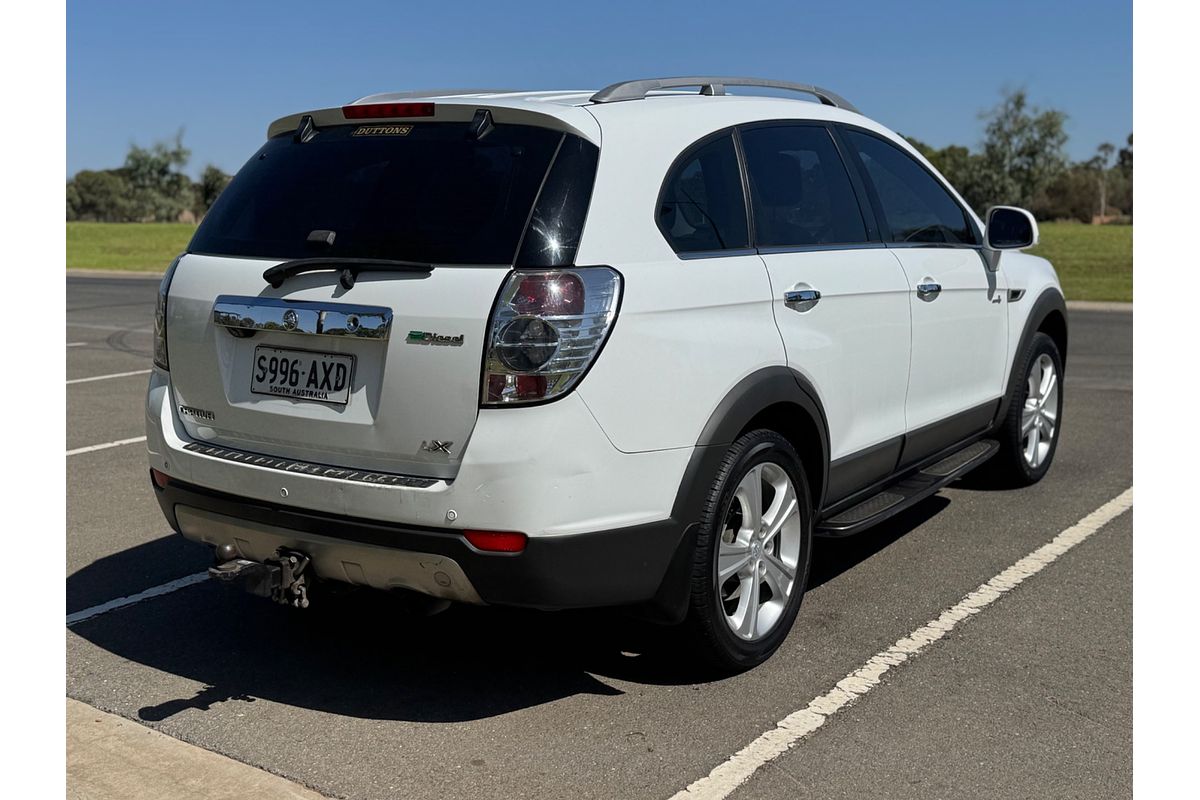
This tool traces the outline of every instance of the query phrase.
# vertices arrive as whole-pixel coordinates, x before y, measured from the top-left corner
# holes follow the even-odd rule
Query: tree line
[[[182,144],[182,130],[170,142],[158,142],[147,148],[131,145],[121,168],[101,170],[81,170],[66,183],[66,212],[68,221],[129,222],[159,222],[194,221],[202,218],[231,179],[230,175],[211,164],[205,166],[198,180],[194,181],[183,172],[191,156],[190,150]]]
[[[1067,115],[1059,110],[1031,107],[1024,90],[1007,91],[998,105],[982,115],[985,136],[981,147],[974,152],[958,144],[936,149],[910,136],[906,139],[940,171],[978,213],[994,205],[1013,205],[1029,209],[1039,220],[1132,221],[1133,206],[1133,136],[1131,132],[1122,148],[1103,142],[1091,158],[1074,163],[1065,156]]]
[[[937,149],[911,137],[906,137],[950,182],[979,214],[994,205],[1014,205],[1030,209],[1039,220],[1074,219],[1081,222],[1104,221],[1131,221],[1133,209],[1133,137],[1130,133],[1123,148],[1104,142],[1090,159],[1072,163],[1066,156],[1065,112],[1030,106],[1025,90],[1004,91],[1000,104],[982,115],[985,139],[976,151],[957,144]],[[132,144],[122,168],[80,171],[66,183],[67,220],[123,222],[197,220],[204,216],[231,177],[211,164],[204,168],[197,182],[182,172],[192,154],[182,143],[182,131],[170,142],[159,142],[146,149]]]

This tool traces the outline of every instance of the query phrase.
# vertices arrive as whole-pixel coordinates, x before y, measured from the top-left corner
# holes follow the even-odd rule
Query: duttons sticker
[[[351,136],[406,136],[411,132],[413,125],[365,125],[357,128],[352,132]]]

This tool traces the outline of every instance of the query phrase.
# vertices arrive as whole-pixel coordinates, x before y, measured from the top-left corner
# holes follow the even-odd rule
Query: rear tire
[[[786,638],[798,612],[807,582],[811,557],[813,516],[809,489],[802,464],[793,446],[777,432],[763,429],[744,434],[729,448],[707,496],[693,555],[690,604],[686,625],[691,642],[704,660],[724,673],[750,669],[768,659]]]
[[[1024,380],[1018,382],[1010,397],[1007,415],[996,431],[1001,448],[989,465],[986,475],[990,483],[1004,487],[1022,487],[1038,482],[1045,476],[1053,460],[1061,434],[1063,402],[1063,367],[1060,353],[1053,339],[1040,331],[1033,338],[1023,357],[1021,369]]]

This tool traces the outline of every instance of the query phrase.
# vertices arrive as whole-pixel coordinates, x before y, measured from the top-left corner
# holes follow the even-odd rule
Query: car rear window
[[[563,139],[576,137],[540,127],[498,124],[479,141],[468,134],[468,123],[428,122],[424,123],[348,125],[321,129],[309,140],[301,143],[290,133],[272,138],[242,168],[205,217],[188,248],[191,253],[287,259],[327,256],[394,259],[447,264],[511,264],[542,182]],[[333,231],[332,244],[308,242],[312,231]],[[587,175],[587,188],[589,196],[593,175]]]

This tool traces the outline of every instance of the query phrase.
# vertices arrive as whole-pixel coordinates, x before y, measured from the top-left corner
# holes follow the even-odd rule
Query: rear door
[[[270,139],[236,176],[199,228],[169,287],[167,334],[171,381],[180,426],[196,442],[263,455],[364,470],[452,478],[477,418],[485,328],[495,297],[516,255],[535,204],[558,153],[596,147],[572,135],[535,126],[498,124],[483,137],[470,136],[467,122],[407,122],[325,127],[307,138],[289,133]],[[428,264],[428,269],[362,272],[343,284],[339,258],[380,266],[379,258]],[[262,274],[275,264],[311,258],[315,271],[293,275],[274,288]],[[592,173],[575,175],[584,198],[590,195]],[[578,239],[577,230],[561,232],[565,244]]]
[[[831,502],[890,474],[895,465],[905,427],[905,395],[909,372],[910,326],[907,279],[897,260],[878,241],[860,204],[830,127],[821,123],[771,122],[739,129],[749,182],[755,243],[768,269],[775,298],[774,311],[790,365],[817,386],[826,412],[833,460],[828,498]]]
[[[840,128],[860,168],[888,247],[903,267],[908,283],[912,320],[912,356],[906,407],[908,432],[903,461],[912,463],[987,427],[1003,389],[1007,334],[1007,316],[1003,301],[1006,288],[1002,273],[987,268],[982,256],[979,235],[970,216],[938,179],[907,152],[880,136],[857,128]]]

